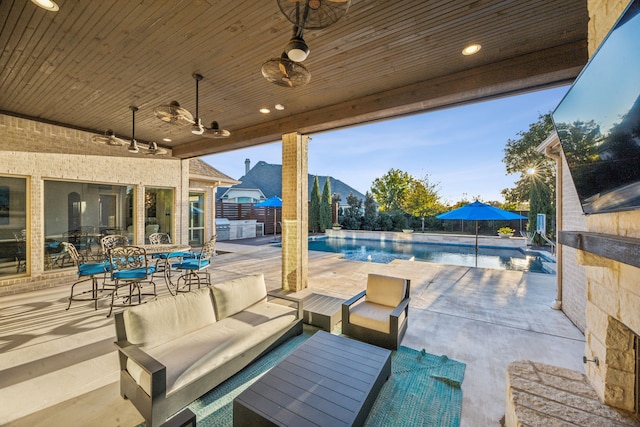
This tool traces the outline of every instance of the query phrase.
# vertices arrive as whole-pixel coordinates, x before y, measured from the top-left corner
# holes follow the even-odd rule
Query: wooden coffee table
[[[391,351],[368,344],[322,331],[318,332],[233,400],[233,426],[339,426],[363,425],[380,390],[391,373]]]

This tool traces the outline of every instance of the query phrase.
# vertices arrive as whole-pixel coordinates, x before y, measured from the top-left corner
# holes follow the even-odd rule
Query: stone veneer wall
[[[590,359],[598,357],[601,364],[587,363],[586,374],[601,400],[612,406],[632,412],[634,374],[627,369],[625,359],[629,357],[621,348],[628,345],[632,332],[640,335],[640,269],[593,255],[578,251],[578,262],[586,266],[587,303],[586,308],[586,356]],[[592,55],[605,36],[629,3],[627,0],[588,0],[589,18],[589,51]],[[640,238],[640,211],[591,215],[586,218],[587,228],[589,232]]]
[[[186,243],[188,236],[188,184],[189,164],[187,159],[183,161],[166,156],[158,158],[141,154],[131,154],[123,147],[115,147],[93,142],[90,133],[37,122],[12,116],[0,115],[0,174],[28,178],[27,193],[31,209],[28,217],[30,262],[28,268],[30,275],[0,280],[0,295],[59,285],[67,282],[75,273],[73,269],[58,271],[44,271],[44,237],[43,192],[45,179],[96,182],[117,185],[133,185],[137,188],[136,205],[136,229],[138,242],[144,240],[144,186],[174,188],[176,200],[174,223],[174,240]]]

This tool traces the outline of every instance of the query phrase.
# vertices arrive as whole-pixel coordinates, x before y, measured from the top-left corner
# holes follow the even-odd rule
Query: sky
[[[437,184],[442,203],[452,204],[462,199],[472,200],[478,197],[483,201],[504,201],[500,190],[513,187],[519,174],[507,175],[503,160],[506,141],[519,139],[519,133],[528,131],[530,125],[537,122],[540,115],[552,112],[568,90],[569,86],[555,88],[468,105],[357,126],[329,132],[310,135],[308,150],[308,170],[311,175],[331,176],[344,182],[362,193],[370,190],[372,182],[392,169],[399,169],[418,179],[428,176],[429,182]],[[245,159],[249,158],[253,167],[259,160],[272,164],[282,164],[281,141],[246,149],[202,157],[204,161],[234,179],[240,179],[245,173]]]

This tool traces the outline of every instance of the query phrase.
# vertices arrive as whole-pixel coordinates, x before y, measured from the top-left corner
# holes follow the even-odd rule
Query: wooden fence
[[[222,203],[218,202],[216,205],[216,218],[225,218],[229,220],[249,220],[253,219],[260,223],[264,223],[264,231],[265,235],[269,235],[276,234],[281,233],[281,229],[282,209],[270,207],[256,207],[251,203]]]

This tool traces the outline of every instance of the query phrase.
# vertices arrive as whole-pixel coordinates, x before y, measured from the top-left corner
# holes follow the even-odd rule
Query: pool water
[[[545,269],[542,262],[554,262],[536,252],[522,251],[516,248],[480,247],[476,256],[474,245],[449,245],[429,243],[416,243],[354,239],[328,238],[323,237],[309,239],[308,250],[338,253],[344,254],[344,259],[367,262],[388,263],[396,259],[420,261],[464,266],[535,272],[540,273],[554,273]]]

